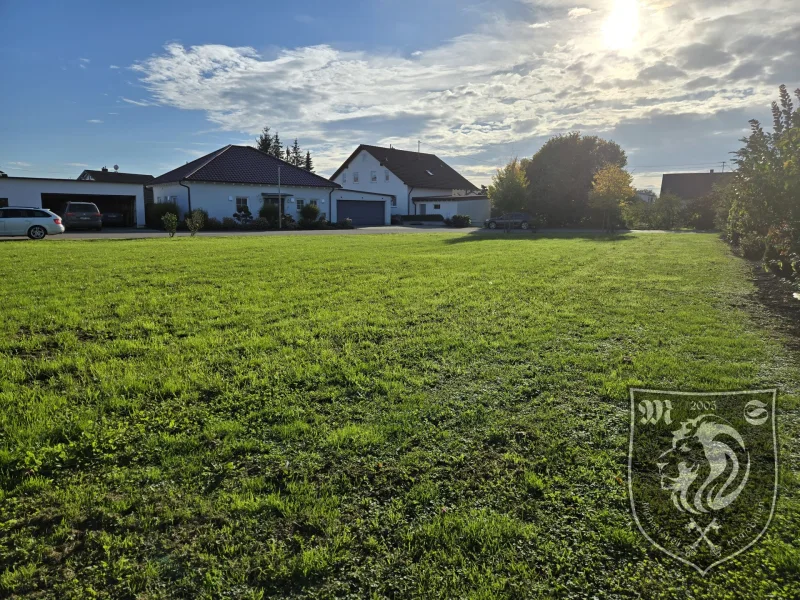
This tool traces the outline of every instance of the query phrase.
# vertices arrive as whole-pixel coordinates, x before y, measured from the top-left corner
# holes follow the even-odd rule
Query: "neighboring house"
[[[78,178],[81,181],[93,181],[107,183],[121,183],[138,184],[143,186],[145,203],[146,204],[153,202],[152,190],[146,187],[154,178],[152,175],[146,174],[122,173],[118,171],[118,167],[115,166],[115,171],[110,171],[105,166],[100,170],[84,170]]]
[[[645,189],[636,190],[636,195],[643,201],[650,204],[654,203],[657,197],[655,193],[651,190]]]
[[[125,226],[145,227],[145,213],[144,190],[141,184],[126,183],[28,177],[1,177],[0,182],[0,206],[19,206],[39,208],[47,208],[61,215],[68,201],[92,202],[96,204],[101,213],[110,212],[120,212],[127,216]]]
[[[707,173],[692,173],[664,174],[662,178],[661,195],[669,193],[685,200],[690,200],[704,197],[712,191],[715,185],[724,186],[731,182],[735,174],[733,172],[725,173],[716,173],[712,170]]]
[[[156,203],[173,202],[177,204],[182,218],[191,210],[203,208],[211,218],[221,219],[232,216],[246,206],[254,217],[258,217],[260,209],[265,203],[280,204],[283,213],[299,220],[301,207],[306,204],[316,204],[324,218],[334,222],[350,218],[357,225],[389,225],[392,195],[346,190],[337,183],[276,158],[250,146],[228,145],[158,177],[150,183]]]
[[[392,195],[395,199],[391,208],[391,215],[440,214],[447,217],[457,214],[470,214],[475,222],[482,222],[490,215],[490,202],[486,196],[476,194],[478,188],[435,155],[361,144],[330,178],[344,188],[365,192],[374,192]]]

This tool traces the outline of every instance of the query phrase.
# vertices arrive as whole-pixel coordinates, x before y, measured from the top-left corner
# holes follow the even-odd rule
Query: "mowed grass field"
[[[0,243],[0,596],[31,598],[563,598],[796,598],[800,596],[800,406],[798,358],[784,344],[779,327],[755,301],[749,268],[712,235],[629,235],[617,237],[482,236],[437,233],[413,235],[204,238]],[[781,465],[779,505],[768,534],[758,545],[702,577],[650,546],[633,525],[626,486],[630,386],[711,391],[779,386]]]

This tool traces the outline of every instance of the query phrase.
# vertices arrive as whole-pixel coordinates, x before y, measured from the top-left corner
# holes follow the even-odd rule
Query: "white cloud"
[[[141,107],[155,104],[203,112],[218,130],[256,135],[266,124],[286,138],[295,137],[314,152],[319,172],[328,173],[335,169],[358,143],[369,142],[416,149],[416,140],[483,184],[507,157],[511,143],[521,156],[534,152],[548,136],[576,129],[594,133],[636,137],[626,125],[637,123],[638,146],[643,138],[659,139],[657,146],[673,148],[661,138],[678,140],[665,118],[691,115],[690,136],[673,145],[676,153],[687,154],[713,148],[724,160],[741,132],[735,131],[711,147],[702,127],[724,112],[743,127],[749,118],[768,109],[781,73],[793,74],[792,60],[800,49],[800,16],[789,10],[792,0],[639,0],[639,31],[629,48],[617,50],[605,44],[603,17],[611,3],[592,0],[570,10],[565,0],[545,0],[552,14],[548,25],[494,18],[474,31],[407,58],[396,53],[343,50],[324,45],[285,49],[267,58],[252,48],[217,45],[184,46],[170,43],[163,52],[133,65],[153,99],[124,101]],[[771,76],[745,67],[746,83],[727,76],[743,60],[759,60],[770,65]],[[702,61],[702,45],[706,44],[731,57],[716,56]],[[649,157],[644,149],[635,156],[649,164],[670,159]],[[748,37],[753,38],[740,49],[731,47]],[[583,19],[571,18],[574,12],[595,16]],[[751,32],[771,30],[764,38]]]
[[[111,65],[110,64],[109,69],[120,69],[120,67],[116,65]]]
[[[10,161],[8,164],[12,167],[11,168],[18,169],[22,169],[34,166],[30,163],[19,161]]]
[[[594,11],[592,9],[584,7],[576,7],[568,10],[568,17],[571,19],[576,19],[590,14]]]
[[[87,64],[91,62],[91,60],[87,58],[81,58],[79,59],[82,63],[86,63]]]
[[[550,27],[550,22],[548,21],[549,22],[534,23],[529,25],[529,27],[533,29],[548,28]]]
[[[87,120],[87,123],[95,124],[99,124],[103,123],[103,121],[98,119],[89,119],[91,120]]]
[[[72,162],[67,162],[69,163],[64,163],[65,165],[66,166],[82,168],[86,168],[90,165],[84,163]]]
[[[142,107],[153,106],[154,104],[153,102],[145,101],[140,101],[134,100],[124,97],[120,97],[122,101],[133,105]]]
[[[119,115],[119,113],[115,112],[109,112],[108,115]]]
[[[423,52],[421,51],[413,51],[411,55],[415,57],[418,57],[423,55]]]

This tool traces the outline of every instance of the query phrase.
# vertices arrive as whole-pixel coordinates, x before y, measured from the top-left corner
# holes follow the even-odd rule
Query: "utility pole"
[[[421,148],[421,141],[418,141],[418,159],[420,154]]]
[[[282,208],[281,185],[281,166],[278,166],[278,195],[279,217],[279,229],[282,229]]]
[[[722,171],[724,174],[725,170],[726,161],[723,161],[722,164]]]

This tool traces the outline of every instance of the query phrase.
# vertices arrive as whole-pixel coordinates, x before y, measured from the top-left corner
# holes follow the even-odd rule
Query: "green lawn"
[[[774,323],[755,302],[748,267],[713,235],[505,238],[441,233],[416,235],[261,237],[0,243],[0,596],[43,598],[471,597],[790,598],[800,590],[800,378],[797,359],[784,346]],[[780,503],[768,535],[756,547],[712,571],[705,579],[649,546],[633,525],[627,497],[628,386],[713,391],[781,386],[779,422],[782,461]]]

